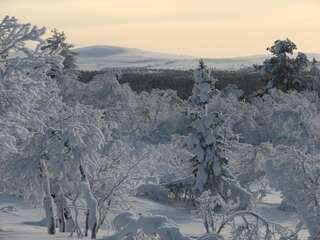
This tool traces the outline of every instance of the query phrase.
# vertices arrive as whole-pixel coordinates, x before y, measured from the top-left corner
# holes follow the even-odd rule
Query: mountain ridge
[[[137,68],[148,68],[171,69],[190,69],[195,67],[200,57],[184,55],[155,52],[136,48],[130,48],[108,45],[95,45],[91,46],[87,46],[73,49],[78,53],[77,62],[80,69],[89,70],[101,70],[107,68],[128,68],[132,67]],[[252,66],[254,64],[260,64],[271,55],[265,54],[257,54],[255,55],[220,58],[203,58],[208,66],[220,69],[238,69],[244,67]],[[320,53],[306,53],[310,59],[314,57],[320,59]]]

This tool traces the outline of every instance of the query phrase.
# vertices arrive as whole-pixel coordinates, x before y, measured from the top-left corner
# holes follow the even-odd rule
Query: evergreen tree
[[[227,202],[231,200],[237,203],[240,198],[239,208],[244,209],[249,207],[250,203],[250,196],[239,184],[228,168],[228,161],[226,154],[234,140],[232,132],[227,123],[227,117],[217,112],[207,113],[207,106],[209,102],[210,96],[213,92],[210,85],[216,81],[211,77],[201,59],[199,66],[195,71],[195,82],[193,90],[193,94],[190,98],[189,115],[191,119],[191,127],[192,131],[187,141],[188,149],[195,155],[192,159],[193,167],[193,172],[195,176],[195,191],[198,195],[209,189],[213,195],[222,197]]]
[[[309,62],[305,54],[299,52],[296,57],[292,57],[297,47],[295,43],[288,39],[284,40],[278,40],[274,42],[274,45],[266,49],[273,55],[270,59],[265,60],[262,68],[269,77],[268,78],[270,79],[266,87],[267,92],[271,88],[275,87],[283,91],[287,91],[292,89],[301,90],[305,89],[308,85],[305,81],[301,75],[305,71],[307,67]]]
[[[63,57],[64,57],[63,65],[65,71],[70,70],[74,70],[76,67],[75,58],[77,55],[77,53],[71,49],[75,46],[66,42],[66,36],[64,32],[60,32],[56,29],[53,30],[52,31],[52,36],[50,37],[46,40],[47,44],[42,48],[49,48],[52,53],[58,50],[59,50],[59,55]]]

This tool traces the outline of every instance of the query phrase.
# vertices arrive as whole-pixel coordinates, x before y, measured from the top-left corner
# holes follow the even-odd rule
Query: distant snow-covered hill
[[[77,60],[77,63],[80,69],[87,70],[101,70],[105,68],[127,68],[129,67],[163,69],[193,69],[198,63],[198,58],[196,57],[159,53],[129,48],[109,46],[88,46],[90,47],[78,48],[74,50],[79,53]],[[218,69],[236,69],[262,63],[266,56],[267,55],[255,55],[255,56],[228,58],[206,58],[205,61],[209,67],[214,67]],[[320,60],[320,54],[307,54],[311,57],[315,57]]]

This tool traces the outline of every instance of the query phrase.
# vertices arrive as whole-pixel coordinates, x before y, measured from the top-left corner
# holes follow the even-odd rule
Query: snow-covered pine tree
[[[305,89],[309,85],[305,81],[301,76],[301,75],[308,65],[309,62],[305,54],[299,52],[295,58],[289,56],[293,56],[294,52],[297,48],[296,44],[289,39],[284,40],[278,40],[274,42],[274,45],[266,49],[273,55],[270,59],[265,60],[262,67],[263,71],[267,74],[270,80],[265,88],[266,91],[274,87],[282,90],[283,91],[287,91],[292,89],[301,90]]]
[[[64,58],[63,64],[64,68],[65,71],[74,70],[76,66],[75,60],[75,56],[77,56],[77,52],[76,52],[71,49],[75,46],[66,42],[67,38],[64,32],[60,32],[56,29],[55,29],[53,30],[52,31],[52,36],[47,39],[46,38],[47,45],[42,48],[48,48],[51,52],[55,52],[58,49],[60,49],[58,54]]]
[[[239,204],[239,209],[247,209],[250,205],[250,195],[247,191],[243,189],[228,168],[227,152],[230,146],[235,139],[228,124],[227,117],[218,112],[207,112],[207,105],[213,92],[212,86],[216,80],[211,77],[202,60],[200,60],[199,66],[195,71],[194,76],[195,82],[192,95],[189,100],[188,114],[191,119],[191,133],[187,140],[188,149],[195,155],[192,159],[194,169],[193,170],[195,177],[195,191],[199,195],[206,190],[210,190],[213,195],[218,195],[223,198],[225,202],[235,201]]]
[[[194,107],[196,106],[203,109],[204,111],[201,113],[206,114],[206,107],[209,102],[210,95],[212,92],[212,88],[214,85],[216,81],[210,74],[205,64],[204,63],[203,59],[200,59],[198,68],[194,71],[194,84],[191,97],[190,96],[189,101]]]

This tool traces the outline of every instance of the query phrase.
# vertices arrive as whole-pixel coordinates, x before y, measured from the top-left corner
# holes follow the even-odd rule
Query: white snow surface
[[[22,202],[22,201],[6,195],[0,194],[0,209],[8,206],[12,206],[6,211],[0,211],[0,240],[54,240],[58,239],[62,240],[71,239],[76,239],[76,237],[70,238],[68,233],[58,233],[53,236],[48,236],[46,226],[45,228],[43,219],[45,215],[43,209],[35,208]],[[166,218],[175,223],[174,225],[177,226],[182,234],[190,238],[198,238],[204,235],[205,231],[201,219],[197,218],[191,210],[183,207],[166,205],[157,203],[150,200],[134,197],[129,197],[130,206],[130,214],[136,215],[151,216],[164,216],[161,220]],[[281,200],[280,193],[273,193],[267,196],[262,204],[258,204],[257,211],[268,219],[285,226],[295,227],[298,222],[298,219],[295,213],[289,213],[278,210],[278,206]],[[98,239],[103,239],[115,233],[115,229],[113,232],[109,230],[98,233]],[[307,239],[307,234],[304,230],[301,236],[301,240]],[[121,213],[121,211],[112,213],[113,218]],[[107,239],[114,240],[112,238]]]

